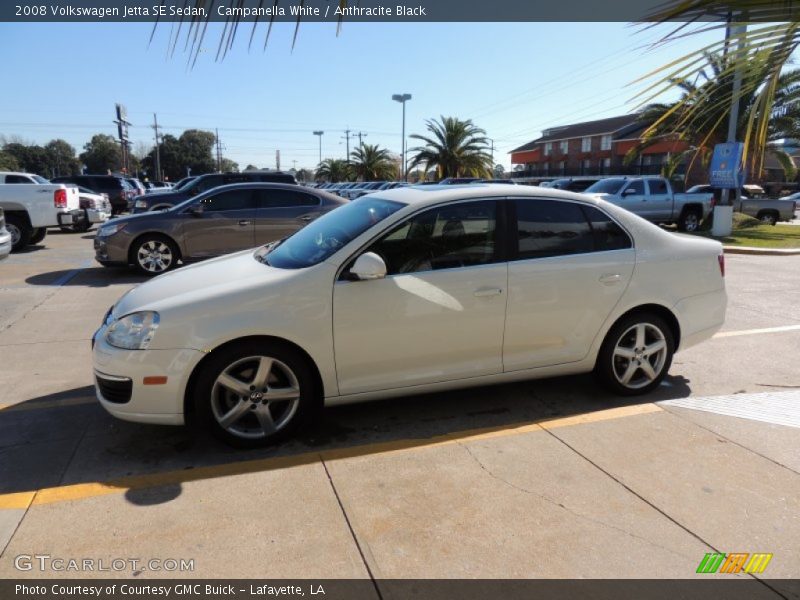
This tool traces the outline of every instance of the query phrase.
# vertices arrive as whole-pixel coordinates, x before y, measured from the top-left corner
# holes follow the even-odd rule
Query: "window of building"
[[[610,150],[611,148],[612,135],[603,135],[601,138],[601,150]]]
[[[549,173],[549,169],[550,165],[549,163],[544,163],[543,166],[543,173],[545,174]]]
[[[606,158],[602,160],[602,166],[604,173],[606,173],[610,172],[611,159],[610,158]]]
[[[562,154],[567,154],[568,152],[568,142],[569,141],[565,140],[560,142],[560,150]]]
[[[591,160],[589,159],[584,159],[582,162],[582,167],[583,173],[587,173],[590,170],[591,166]]]
[[[566,162],[564,161],[560,161],[558,165],[559,169],[562,174],[564,174],[566,165]]]
[[[552,143],[550,142],[546,142],[544,148],[544,154],[545,156],[549,156],[552,152]]]
[[[583,137],[582,140],[581,144],[581,148],[582,152],[587,152],[591,151],[591,137]]]

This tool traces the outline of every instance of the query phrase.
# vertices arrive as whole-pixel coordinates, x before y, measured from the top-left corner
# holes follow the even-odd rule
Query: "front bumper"
[[[184,423],[184,394],[191,372],[204,355],[201,351],[186,349],[154,350],[124,350],[110,346],[105,340],[104,335],[106,327],[102,326],[95,334],[93,341],[93,365],[96,395],[101,405],[113,416],[123,420],[142,423],[180,425]],[[145,385],[144,377],[166,377],[166,382],[153,385]]]
[[[117,236],[121,235],[121,232],[111,236],[103,237],[95,236],[93,244],[95,252],[95,259],[101,264],[105,266],[124,266],[128,265],[128,253],[127,240],[117,244]]]
[[[112,215],[108,212],[104,211],[100,209],[85,209],[85,216],[89,223],[95,224],[98,223],[103,223],[109,220]]]

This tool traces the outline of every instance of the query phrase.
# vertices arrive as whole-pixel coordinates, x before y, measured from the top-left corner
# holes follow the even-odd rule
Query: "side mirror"
[[[191,207],[190,207],[188,211],[192,216],[196,217],[200,217],[204,214],[204,209],[202,205],[201,204],[197,204]]]
[[[623,193],[623,196],[633,195],[637,193],[635,189],[631,188],[627,188]]]
[[[358,257],[350,270],[350,274],[357,280],[370,280],[381,279],[385,277],[387,273],[387,268],[383,258],[372,252],[366,252]]]

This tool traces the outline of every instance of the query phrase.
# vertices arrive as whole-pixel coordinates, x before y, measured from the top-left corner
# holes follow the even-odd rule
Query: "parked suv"
[[[123,177],[111,175],[75,175],[73,176],[59,177],[52,180],[53,183],[69,183],[87,188],[98,194],[107,194],[112,208],[112,215],[116,215],[128,210],[129,200],[132,200],[136,195],[136,191]]]
[[[273,183],[296,184],[294,176],[288,173],[280,172],[268,172],[253,171],[241,173],[217,173],[201,175],[181,188],[177,190],[138,197],[133,206],[132,213],[140,213],[155,210],[163,210],[171,207],[199,194],[220,186],[238,183],[260,182]]]

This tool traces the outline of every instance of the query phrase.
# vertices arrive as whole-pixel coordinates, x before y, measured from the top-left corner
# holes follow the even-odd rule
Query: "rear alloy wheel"
[[[678,228],[680,231],[691,232],[695,232],[700,228],[701,216],[696,210],[687,210],[680,218],[678,224]]]
[[[31,241],[33,230],[25,220],[14,215],[6,215],[6,228],[11,235],[12,251],[16,252],[25,248]]]
[[[615,325],[608,334],[599,354],[595,371],[604,385],[612,392],[628,396],[644,394],[656,388],[665,377],[670,367],[674,350],[674,338],[671,330],[664,320],[652,314],[642,313],[627,317]]]
[[[178,251],[176,245],[172,241],[167,238],[158,236],[159,237],[143,237],[136,241],[132,251],[132,261],[139,271],[148,275],[157,275],[165,272],[175,267],[178,259]]]
[[[211,360],[200,376],[194,389],[195,410],[211,433],[225,442],[238,447],[255,447],[264,446],[286,437],[311,413],[315,397],[314,378],[305,360],[292,349],[266,343],[247,342],[225,350]]]
[[[759,215],[759,219],[762,223],[775,226],[778,220],[775,213],[770,212],[766,212]]]

